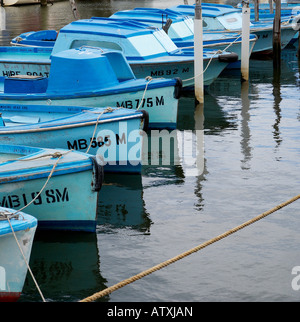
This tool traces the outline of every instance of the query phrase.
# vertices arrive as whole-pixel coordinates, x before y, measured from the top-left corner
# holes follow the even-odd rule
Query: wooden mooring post
[[[75,0],[69,0],[71,7],[71,9],[73,13],[75,19],[80,19],[80,18],[76,5]]]
[[[1,32],[2,30],[6,30],[6,16],[5,7],[4,9],[1,5],[0,10],[0,28]]]
[[[201,0],[196,0],[195,7],[194,30],[194,76],[195,98],[198,103],[203,104],[204,102],[204,80],[203,71],[203,30],[202,13]]]
[[[254,7],[255,17],[255,21],[258,21],[259,19],[259,0],[254,0]]]
[[[299,28],[298,35],[298,45],[297,54],[299,62],[300,62],[300,30]]]
[[[241,59],[241,80],[244,81],[248,81],[249,79],[249,48],[250,26],[250,11],[249,2],[247,1],[243,1],[242,14],[242,38]]]
[[[269,4],[270,12],[270,14],[273,14],[274,10],[273,9],[273,0],[268,0]]]
[[[281,2],[282,1],[278,0],[276,1],[275,14],[273,24],[273,67],[275,68],[280,66],[281,62]]]

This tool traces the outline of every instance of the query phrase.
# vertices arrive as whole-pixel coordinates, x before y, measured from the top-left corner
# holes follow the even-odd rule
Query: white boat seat
[[[25,79],[29,80],[32,79],[36,79],[43,78],[42,76],[36,75],[22,75],[18,74],[20,75],[12,75],[8,76],[8,78],[12,78],[16,79],[14,78],[21,79]]]
[[[4,124],[2,125],[5,125],[5,123],[10,123],[27,124],[35,124],[40,122],[40,118],[38,117],[33,117],[27,116],[17,115],[15,116],[11,116],[1,117],[0,120],[0,125],[1,127],[1,118],[3,122]]]

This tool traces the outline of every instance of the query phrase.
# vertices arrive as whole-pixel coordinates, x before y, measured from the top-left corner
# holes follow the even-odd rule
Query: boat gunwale
[[[99,97],[124,93],[130,93],[134,92],[143,91],[147,88],[147,91],[150,90],[170,87],[171,88],[175,86],[177,82],[177,78],[164,79],[154,78],[150,83],[147,79],[142,79],[132,78],[134,79],[126,80],[115,85],[98,90],[98,89],[81,92],[77,92],[75,93],[71,92],[62,94],[52,91],[40,93],[10,93],[8,94],[2,91],[0,94],[0,101],[2,104],[2,100],[12,101],[13,100],[35,101],[42,100],[56,100],[67,99],[88,98]]]
[[[16,134],[21,134],[35,132],[40,132],[60,130],[89,126],[98,124],[98,125],[102,124],[130,120],[128,119],[133,119],[142,118],[144,114],[137,114],[135,115],[131,115],[116,117],[112,119],[94,120],[88,122],[84,120],[68,124],[63,123],[58,125],[54,124],[49,124],[48,126],[44,126],[51,121],[47,121],[36,124],[16,125],[14,126],[0,127],[0,134],[7,134],[11,133]],[[28,129],[19,129],[19,127],[28,127]],[[52,120],[51,122],[58,121],[60,120]]]
[[[8,208],[6,207],[0,207],[0,211],[5,210],[13,215],[16,211],[21,218],[15,219],[17,218],[10,218],[10,222],[13,228],[14,233],[15,232],[21,232],[28,229],[34,229],[37,227],[38,223],[37,219],[33,216],[23,212],[18,212],[17,210]],[[0,223],[0,239],[2,236],[6,236],[13,233],[10,226],[8,220],[1,220]]]
[[[0,185],[3,184],[18,182],[32,180],[47,178],[51,172],[54,166],[48,166],[48,169],[41,167],[37,167],[28,169],[24,169],[17,171],[16,170],[12,171],[2,172],[1,166],[7,165],[4,163],[0,165]],[[86,164],[78,164],[76,161],[76,164],[72,163],[72,166],[67,166],[67,168],[65,164],[58,164],[53,173],[52,177],[77,173],[81,173],[86,171],[90,171],[94,168],[91,160]],[[59,165],[64,167],[59,169]],[[87,160],[81,162],[87,163]],[[12,161],[7,161],[10,162]]]

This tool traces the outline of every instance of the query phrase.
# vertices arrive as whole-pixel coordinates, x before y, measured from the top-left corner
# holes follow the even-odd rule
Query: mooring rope
[[[96,131],[101,117],[104,113],[113,112],[113,111],[124,107],[120,106],[114,109],[110,107],[107,107],[104,111],[100,112],[86,110],[83,112],[96,113],[100,113],[96,121],[95,127],[91,138],[90,143],[86,151],[88,154],[92,144],[92,143],[95,137]],[[142,97],[142,98],[137,108],[138,111],[143,101],[148,88],[149,83],[154,79],[150,76],[148,76],[145,78],[147,81]]]
[[[150,76],[148,76],[145,78],[148,82],[146,84],[144,92],[141,100],[138,107],[137,108],[138,111],[144,99],[149,83],[154,79]]]
[[[182,80],[184,83],[184,81],[188,81],[196,78],[200,76],[205,73],[211,63],[213,59],[216,54],[220,54],[224,52],[236,42],[242,37],[241,33],[238,33],[239,36],[233,41],[227,45],[228,46],[223,49],[224,50],[220,50],[220,49],[214,52],[214,53],[210,59],[206,67],[203,71],[203,72],[197,75],[187,79]],[[182,49],[187,48],[193,48],[193,46],[191,47],[182,47]]]
[[[35,157],[25,158],[27,159],[22,159],[22,163],[24,161],[31,161],[47,157],[59,158],[58,159],[53,166],[51,171],[50,172],[46,181],[42,188],[36,196],[27,204],[23,207],[17,210],[15,214],[16,215],[20,212],[22,211],[35,201],[40,195],[47,185],[54,172],[55,169],[58,163],[63,156],[73,151],[74,150],[69,150],[64,153],[59,152],[55,152],[51,154],[45,154],[39,155]],[[15,159],[13,160],[8,160],[11,161],[16,161]]]
[[[99,121],[101,116],[105,113],[113,112],[115,110],[110,107],[107,107],[106,109],[101,112],[100,113],[96,121],[96,122],[90,143],[87,150],[86,149],[86,153],[90,153],[89,152],[90,149],[95,136],[97,127],[98,127]],[[87,111],[89,110],[85,111],[86,112],[95,113],[99,113],[95,111]]]
[[[7,217],[9,216],[11,218],[20,217],[18,216],[23,214],[19,214],[13,213],[7,210],[3,209],[1,210],[0,211],[0,221],[7,221]]]
[[[191,249],[157,265],[138,274],[134,276],[124,280],[114,285],[92,295],[78,302],[91,302],[111,293],[116,290],[121,288],[148,275],[169,265],[202,249],[230,235],[256,222],[286,206],[290,204],[300,198],[300,194],[296,196],[281,204],[276,206],[271,209],[236,227],[227,231],[224,233],[201,244]]]
[[[43,158],[50,157],[57,158],[61,156],[62,154],[59,152],[53,152],[55,153],[50,153],[39,155],[35,157],[25,158],[27,159],[22,159],[22,163],[24,160],[24,162],[31,161]],[[13,159],[9,160],[4,162],[15,161],[16,161],[16,159]]]
[[[222,51],[220,50],[218,50],[214,52],[209,61],[207,64],[206,68],[201,72],[203,73],[201,73],[190,78],[189,78],[182,80],[184,82],[194,79],[200,76],[205,73],[212,61],[215,56],[216,55],[221,53]]]
[[[52,154],[42,155],[34,158],[26,159],[25,159],[21,161],[27,160],[25,161],[30,161],[35,159],[42,158],[46,156],[50,156],[54,158],[58,158],[54,165],[53,164],[52,170],[51,170],[45,183],[42,188],[36,196],[27,204],[23,207],[18,210],[17,213],[24,210],[26,208],[36,200],[40,195],[47,185],[54,172],[55,169],[58,163],[63,156],[69,153],[74,150],[69,150],[64,153],[56,152]]]

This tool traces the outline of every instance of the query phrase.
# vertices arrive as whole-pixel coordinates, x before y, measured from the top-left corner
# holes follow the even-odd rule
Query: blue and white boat
[[[297,0],[294,2],[289,2],[281,0],[281,17],[285,20],[290,21],[288,20],[293,16],[297,16],[300,12],[300,4],[299,0]],[[276,11],[276,5],[274,1],[273,4],[273,13],[271,12],[269,3],[259,3],[258,7],[259,11],[259,19],[260,21],[262,17],[262,21],[269,20],[273,20],[274,18],[274,14]],[[205,8],[206,7],[217,7],[221,8],[223,7],[235,10],[237,7],[241,12],[242,10],[242,2],[238,3],[236,7],[228,5],[219,4],[211,3],[204,3]],[[251,0],[248,5],[251,9],[250,15],[252,20],[256,19],[255,18],[255,12],[254,8],[255,8],[254,4]]]
[[[232,32],[232,31],[241,32],[242,28],[242,18],[241,9],[226,5],[210,4],[202,4],[202,8],[203,30],[215,31]],[[257,35],[257,40],[253,49],[252,54],[259,55],[272,53],[273,47],[273,23],[269,22],[252,22],[250,24],[250,33]],[[282,49],[285,48],[297,32],[293,27],[292,20],[281,24],[281,45]],[[189,16],[194,17],[195,9],[195,5],[180,5],[169,8],[173,10]]]
[[[300,1],[298,0],[281,0],[281,13],[283,14],[290,13],[295,7],[300,6]],[[259,5],[259,11],[262,13],[270,13],[270,4],[268,3],[260,2]],[[254,4],[253,1],[250,0],[249,3],[250,8],[254,8]],[[242,6],[242,2],[238,3],[236,7],[239,8],[243,7]],[[273,7],[274,11],[276,7],[276,3],[274,2],[273,2]]]
[[[132,10],[126,10],[117,12],[110,17],[110,19],[119,20],[131,20],[140,22],[146,24],[146,25],[164,29],[166,27],[166,31],[168,35],[179,48],[194,48],[194,22],[192,18],[181,14],[170,9],[140,8],[136,8]],[[211,32],[207,31],[203,33],[203,47],[208,49],[235,52],[238,56],[238,62],[241,58],[241,46],[242,38],[240,33],[236,33]],[[249,50],[249,57],[256,42],[256,35],[251,34],[249,39],[250,43]],[[228,65],[226,68],[237,68],[240,64],[235,62]]]
[[[22,292],[25,280],[28,270],[28,264],[30,259],[31,251],[37,225],[37,219],[34,217],[23,212],[16,212],[16,210],[3,207],[0,207],[0,302],[15,302],[19,299]]]
[[[29,147],[18,145],[6,145],[0,144],[0,206],[23,211],[24,209],[38,220],[38,229],[50,229],[94,232],[96,228],[96,221],[98,194],[102,184],[103,177],[102,173],[103,167],[97,163],[97,158],[84,153],[67,150],[57,149],[48,149],[33,147]]]
[[[29,48],[30,56],[26,64],[26,56],[22,51],[27,48],[15,47],[7,48],[7,52],[0,52],[1,59],[0,68],[4,77],[0,77],[0,104],[18,104],[53,105],[99,107],[125,107],[131,109],[145,109],[149,114],[149,121],[151,126],[176,128],[179,97],[181,93],[182,84],[181,79],[172,77],[172,79],[136,78],[122,53],[118,51],[84,47],[58,52],[51,55],[51,59],[44,61],[43,54],[35,56],[34,53],[37,48]],[[26,69],[26,75],[22,75]]]
[[[281,1],[281,23],[285,23],[291,21],[296,29],[299,30],[300,23],[300,4],[299,0],[293,1]],[[276,10],[276,6],[274,2],[273,7],[273,13],[270,12],[270,8],[269,4],[265,3],[259,3],[259,11],[258,18],[260,22],[273,22]],[[251,14],[251,18],[254,22],[255,20],[254,4],[250,2]],[[291,44],[295,43],[299,38],[299,31],[298,31],[291,40],[290,43]],[[237,6],[237,8],[241,8],[242,6],[240,2]]]
[[[123,53],[127,60],[136,78],[144,78],[148,77],[157,78],[171,78],[178,77],[182,79],[184,88],[186,88],[194,86],[194,54],[192,50],[185,50],[178,48],[163,30],[142,27],[132,22],[117,21],[113,21],[109,18],[98,18],[94,17],[90,19],[84,19],[75,21],[65,26],[60,30],[54,46],[52,50],[48,48],[35,48],[36,50],[41,49],[40,54],[35,55],[31,52],[31,68],[37,67],[39,58],[44,60],[42,52],[47,52],[53,56],[61,52],[66,50],[83,46],[90,46],[104,48],[118,51]],[[233,53],[227,52],[220,53],[212,50],[204,50],[203,61],[204,69],[208,66],[204,74],[204,83],[207,87],[216,79],[229,63],[237,60],[237,55]],[[1,59],[1,52],[0,55],[0,72],[13,68],[15,59],[11,54],[13,48],[16,50],[18,47],[6,47],[1,49],[6,52],[7,59]],[[19,60],[23,60],[23,65],[26,65],[26,46]],[[9,67],[7,60],[12,63]],[[38,74],[38,69],[34,71]]]
[[[185,50],[178,48],[166,33],[160,29],[146,28],[131,22],[123,21],[113,21],[109,18],[93,17],[90,19],[74,21],[61,29],[53,49],[53,53],[69,48],[77,47],[83,44],[105,48],[115,49],[123,52],[134,73],[137,78],[154,77],[164,77],[166,78],[179,77],[183,80],[183,87],[189,87],[194,85],[194,54],[192,50]],[[204,83],[208,86],[213,82],[226,67],[229,63],[237,60],[237,55],[230,52],[219,53],[211,50],[204,50],[203,59],[203,68],[210,64],[204,74]]]
[[[146,28],[148,26],[152,26],[163,29],[173,41],[178,48],[187,48],[194,47],[194,23],[192,18],[181,14],[170,9],[140,8],[136,8],[132,10],[126,10],[117,12],[110,17],[113,21],[124,20],[128,21],[131,20],[141,22],[140,26]],[[238,54],[238,58],[240,61],[241,49],[241,35],[235,32],[229,33],[219,33],[207,31],[203,33],[203,47],[212,50],[229,50]],[[11,40],[11,45],[18,46],[41,47],[53,47],[59,32],[52,30],[43,30],[41,31],[32,31],[23,33]],[[256,40],[256,35],[250,35],[250,42],[251,44],[249,53],[250,55]],[[171,19],[171,24],[168,26],[169,19]],[[232,63],[227,66],[228,67],[236,63]],[[166,25],[169,29],[165,29]]]
[[[119,172],[141,173],[143,132],[147,131],[148,115],[144,110],[137,111],[124,108],[97,108],[73,106],[67,106],[19,104],[0,104],[0,142],[3,144],[11,144],[49,148],[53,149],[57,148],[74,150],[87,153],[96,156],[103,166],[105,172]]]

